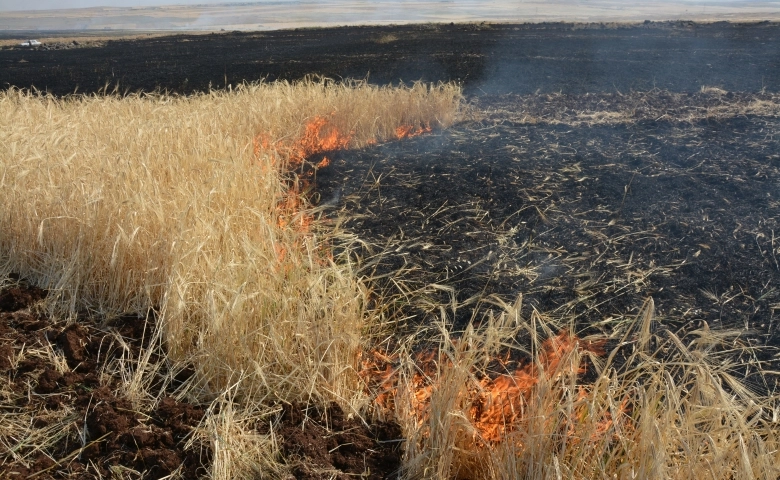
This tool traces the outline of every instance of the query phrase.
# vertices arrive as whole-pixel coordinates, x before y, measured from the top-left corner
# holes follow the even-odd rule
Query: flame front
[[[303,165],[305,161],[318,154],[347,148],[352,140],[352,133],[345,134],[339,131],[325,116],[314,116],[305,126],[302,135],[291,143],[283,140],[274,141],[265,133],[257,135],[254,140],[254,147],[255,157],[259,157],[263,151],[273,150],[288,161],[288,168],[292,170]],[[327,166],[329,160],[324,156],[317,166]]]
[[[515,431],[524,421],[532,393],[544,374],[569,375],[578,375],[584,372],[584,366],[580,363],[570,365],[565,364],[575,351],[588,351],[603,356],[602,343],[582,342],[575,336],[562,332],[545,341],[535,363],[526,363],[511,373],[483,377],[464,388],[468,419],[475,429],[474,442],[476,447],[486,443],[495,444],[504,440],[510,432]],[[376,392],[375,403],[381,410],[394,410],[399,392],[399,368],[393,368],[398,359],[378,351],[372,351],[364,362],[362,375],[372,389]],[[409,383],[409,401],[419,426],[427,421],[431,397],[436,387],[437,371],[452,366],[450,360],[445,360],[446,365],[436,365],[437,352],[422,352],[415,357],[416,372]],[[506,360],[495,359],[499,364],[506,364]],[[475,372],[471,372],[470,378],[476,378]],[[612,422],[611,418],[606,418],[604,422]],[[602,431],[606,431],[609,425],[605,425]]]
[[[311,188],[311,178],[318,169],[329,167],[331,160],[324,154],[317,162],[313,157],[327,152],[331,152],[347,148],[352,144],[354,132],[342,133],[330,119],[335,115],[334,111],[329,117],[316,115],[306,124],[300,137],[291,142],[283,140],[274,141],[267,133],[258,134],[253,140],[255,158],[260,158],[265,151],[271,153],[269,163],[272,168],[278,168],[275,158],[280,157],[287,160],[286,169],[291,172],[300,169],[298,177],[290,183],[289,188],[278,203],[278,223],[280,227],[291,225],[307,233],[312,220],[312,217],[300,213],[303,209],[302,194]],[[395,132],[397,139],[409,138],[431,132],[431,126],[427,125],[403,125],[396,128]],[[364,144],[373,145],[377,143],[375,139],[369,139]],[[307,161],[313,162],[307,165]]]
[[[353,132],[343,133],[333,124],[329,117],[317,115],[307,122],[300,137],[293,141],[280,140],[274,141],[268,133],[260,133],[253,138],[254,156],[258,160],[264,153],[269,155],[261,164],[263,169],[274,168],[284,168],[287,173],[300,169],[297,175],[288,181],[288,188],[277,203],[277,223],[280,228],[292,227],[301,232],[308,233],[313,219],[311,215],[305,214],[304,195],[312,186],[311,180],[316,170],[328,167],[332,161],[325,154],[315,163],[314,157],[320,154],[348,148],[352,142]],[[432,131],[429,126],[418,127],[410,126],[401,126],[396,129],[396,138],[401,139]],[[287,249],[277,246],[277,257],[281,263],[287,256]],[[286,166],[277,165],[277,158],[286,159]],[[375,139],[369,139],[364,144],[373,146],[377,143]],[[334,117],[335,112],[329,116]]]
[[[273,151],[276,155],[271,155],[271,166],[276,167],[275,160],[277,156],[287,159],[287,170],[291,171],[301,168],[300,176],[290,183],[288,190],[277,204],[278,210],[278,223],[280,227],[293,226],[302,232],[308,232],[312,220],[312,216],[301,213],[304,207],[301,195],[311,188],[310,178],[317,169],[324,168],[330,164],[329,157],[323,156],[312,168],[304,169],[306,161],[321,153],[347,148],[351,141],[352,135],[342,133],[330,123],[326,117],[320,116],[314,116],[305,126],[302,135],[293,142],[274,141],[266,134],[259,134],[253,140],[255,157],[259,158],[263,152],[269,152]],[[287,253],[283,251],[278,254],[282,259]]]
[[[352,138],[352,134],[343,134],[330,124],[325,117],[315,116],[306,126],[303,135],[289,147],[287,153],[292,166],[299,166],[307,159],[314,155],[324,152],[339,150],[346,148],[350,143]],[[324,157],[323,160],[327,166],[327,157]]]

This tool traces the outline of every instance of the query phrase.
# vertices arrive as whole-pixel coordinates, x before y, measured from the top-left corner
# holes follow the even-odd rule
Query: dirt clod
[[[0,294],[0,312],[12,312],[30,307],[36,302],[42,300],[47,295],[44,290],[34,287],[22,287],[16,286],[3,290]]]
[[[393,423],[378,423],[369,427],[357,418],[348,418],[335,402],[322,411],[314,408],[307,409],[304,405],[294,404],[285,406],[278,427],[278,433],[282,439],[282,450],[289,461],[294,462],[293,473],[296,478],[310,480],[331,478],[346,479],[359,475],[371,479],[390,478],[401,466],[401,434],[400,427]]]
[[[85,360],[85,348],[84,339],[87,335],[84,327],[75,324],[66,328],[57,338],[57,343],[65,355],[70,368],[74,368],[81,362]]]

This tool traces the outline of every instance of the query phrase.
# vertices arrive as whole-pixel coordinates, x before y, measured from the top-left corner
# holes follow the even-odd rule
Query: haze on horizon
[[[119,8],[136,8],[179,5],[188,6],[226,4],[240,4],[287,3],[294,4],[297,0],[177,0],[61,0],[37,0],[27,3],[16,0],[0,0],[0,11],[29,11],[70,9],[104,7]]]
[[[0,31],[119,30],[156,31],[270,30],[300,27],[348,25],[460,22],[484,21],[513,23],[555,21],[578,22],[633,22],[647,20],[661,21],[665,20],[732,21],[780,20],[780,0],[646,0],[642,2],[623,0],[457,0],[145,0],[36,0],[24,3],[17,0],[0,0]]]
[[[0,0],[0,11],[28,11],[55,10],[102,7],[107,8],[135,8],[169,6],[199,6],[233,4],[239,5],[255,4],[260,5],[267,4],[287,4],[291,6],[302,3],[317,3],[316,0],[312,2],[302,2],[298,0],[145,0],[36,0],[32,2],[19,2],[19,0]],[[759,3],[753,0],[678,0],[678,3],[693,5],[711,4],[716,5],[730,4],[735,5],[742,4]],[[451,4],[466,3],[471,4],[480,3],[479,0],[468,1],[458,0],[438,0],[443,4]],[[613,0],[612,3],[619,7],[623,4],[626,8],[637,3],[629,0]],[[580,5],[589,3],[582,0],[563,0],[555,3],[561,4]],[[486,8],[491,3],[515,3],[521,5],[523,1],[500,1],[486,2]],[[363,0],[364,4],[383,3],[383,0]],[[643,3],[667,3],[663,1],[650,0]],[[780,2],[769,0],[760,3],[776,4]],[[394,3],[407,3],[400,1]]]

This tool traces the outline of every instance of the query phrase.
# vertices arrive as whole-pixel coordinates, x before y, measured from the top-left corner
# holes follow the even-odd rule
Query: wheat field
[[[106,319],[128,312],[156,311],[170,362],[192,362],[198,374],[200,400],[217,398],[227,391],[256,406],[277,401],[336,401],[348,411],[357,411],[367,402],[356,371],[365,335],[374,320],[366,308],[366,288],[358,281],[347,258],[334,260],[322,250],[332,232],[302,229],[298,222],[280,222],[280,215],[305,216],[305,208],[285,209],[288,188],[283,179],[286,151],[256,145],[260,134],[276,145],[292,144],[313,118],[326,118],[331,127],[349,134],[351,148],[394,138],[396,127],[409,124],[445,127],[455,120],[460,104],[460,89],[454,85],[381,88],[359,83],[337,85],[327,81],[304,82],[246,85],[231,91],[184,97],[157,94],[76,96],[64,99],[13,90],[0,93],[0,250],[4,271],[12,271],[50,292],[47,308],[60,318],[81,314]],[[234,478],[240,474],[225,465],[219,449],[215,456],[215,477]],[[128,394],[141,401],[145,394],[136,388]]]

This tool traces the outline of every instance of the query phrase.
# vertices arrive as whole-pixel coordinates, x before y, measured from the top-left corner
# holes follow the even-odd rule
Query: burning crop
[[[402,125],[396,128],[395,133],[397,138],[400,139],[415,137],[426,133],[430,133],[432,130],[429,124],[424,125],[415,127],[414,125]]]
[[[254,154],[260,164],[270,158],[272,167],[279,168],[288,185],[288,189],[277,204],[278,210],[278,226],[283,227],[292,226],[303,232],[308,232],[313,218],[305,212],[307,193],[313,189],[312,180],[317,170],[330,166],[330,154],[350,147],[356,132],[342,132],[334,123],[334,119],[337,115],[335,111],[326,116],[316,115],[303,125],[301,134],[291,140],[286,137],[273,141],[269,134],[264,132],[257,135],[253,138]],[[432,132],[431,124],[427,121],[424,126],[402,125],[395,128],[395,136],[397,140],[409,138]],[[377,141],[376,137],[362,140],[365,145],[375,145]],[[278,252],[282,256],[286,255],[286,250],[282,249]]]
[[[303,133],[292,142],[283,139],[272,141],[266,133],[258,134],[254,140],[254,147],[255,155],[259,156],[264,151],[273,151],[279,156],[287,160],[287,168],[292,169],[302,166],[304,162],[319,154],[347,148],[354,133],[342,133],[330,122],[326,116],[315,116],[303,126]],[[324,156],[316,165],[321,168],[329,163],[328,157]],[[333,117],[336,112],[332,112],[329,117]]]
[[[471,326],[455,337],[442,325],[435,349],[413,354],[414,340],[391,355],[374,352],[364,362],[364,377],[377,394],[374,403],[381,414],[395,416],[403,425],[406,438],[405,474],[410,478],[492,479],[501,478],[693,478],[707,473],[717,464],[720,478],[774,478],[778,440],[774,405],[746,391],[729,373],[723,358],[711,351],[712,358],[703,358],[699,345],[717,342],[708,331],[696,331],[692,343],[668,331],[654,336],[658,327],[652,299],[647,300],[634,321],[616,338],[578,338],[565,329],[556,334],[537,312],[527,320],[520,317],[518,305],[508,306],[499,314],[489,314],[479,327]]]
[[[585,372],[585,365],[581,362],[574,363],[568,362],[565,369],[560,363],[570,360],[575,352],[581,359],[584,352],[603,356],[602,342],[584,342],[564,330],[543,342],[535,362],[509,361],[509,351],[488,360],[500,373],[481,372],[473,367],[462,392],[465,398],[460,399],[465,406],[466,417],[473,427],[474,448],[490,444],[497,444],[507,439],[510,433],[518,429],[526,419],[527,405],[533,391],[547,372],[554,372],[558,375],[576,376]],[[390,355],[373,350],[363,365],[362,375],[378,392],[374,402],[380,410],[387,412],[395,408],[401,389],[408,395],[414,418],[419,427],[429,421],[431,398],[438,386],[435,379],[440,376],[442,369],[453,369],[451,357],[439,350],[418,352],[412,356],[413,370],[405,388],[401,387],[402,373],[399,354]],[[457,350],[465,344],[459,340],[452,340],[451,349]]]

